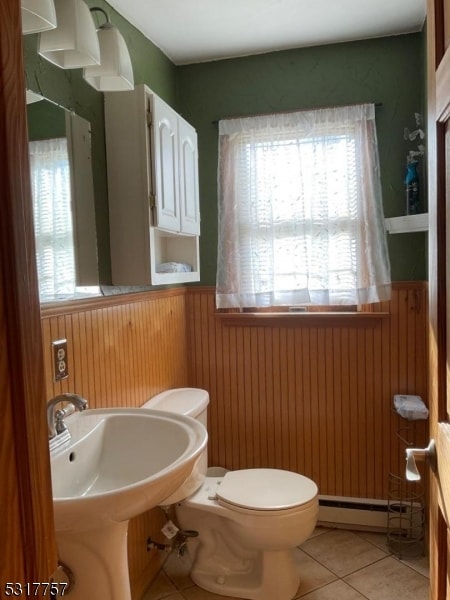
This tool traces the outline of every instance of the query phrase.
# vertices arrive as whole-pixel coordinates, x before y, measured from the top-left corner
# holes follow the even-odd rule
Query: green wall
[[[423,34],[413,34],[364,41],[307,48],[178,67],[177,76],[179,106],[184,117],[196,127],[199,140],[199,162],[202,229],[200,251],[202,284],[214,284],[217,250],[217,125],[213,122],[225,117],[315,107],[369,102],[382,103],[376,110],[376,116],[385,217],[405,215],[403,183],[407,151],[413,146],[403,140],[404,127],[415,128],[414,112],[424,112]],[[426,279],[426,233],[393,235],[388,237],[393,280]]]
[[[404,214],[403,178],[406,155],[411,146],[403,140],[403,128],[414,126],[414,112],[424,112],[424,35],[416,34],[286,51],[241,58],[175,67],[163,53],[102,0],[88,0],[88,5],[104,7],[124,36],[131,55],[136,83],[145,83],[196,127],[199,140],[199,162],[202,229],[200,241],[201,284],[215,284],[217,241],[217,124],[213,123],[222,117],[362,102],[380,103],[376,115],[385,213],[386,217]],[[110,284],[109,233],[104,129],[103,96],[83,81],[81,69],[65,71],[40,58],[37,53],[37,35],[24,36],[24,45],[27,87],[91,121],[100,279],[102,284]],[[426,233],[388,236],[393,280],[426,279]]]
[[[49,102],[41,101],[32,103],[27,106],[28,136],[30,140],[41,140],[62,137],[66,137],[66,129],[65,110],[55,104]]]

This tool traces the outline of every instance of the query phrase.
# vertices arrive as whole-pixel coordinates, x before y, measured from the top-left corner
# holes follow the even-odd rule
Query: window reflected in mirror
[[[28,104],[28,119],[31,183],[33,198],[33,205],[40,301],[46,302],[71,299],[100,294],[98,274],[97,248],[91,158],[90,125],[86,120],[46,100]]]
[[[54,139],[30,141],[29,145],[36,251],[40,299],[42,303],[60,297],[74,295],[76,288],[75,261],[70,188],[70,169],[66,138],[52,138]]]

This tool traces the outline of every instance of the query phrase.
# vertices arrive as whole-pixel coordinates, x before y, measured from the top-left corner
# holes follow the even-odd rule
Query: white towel
[[[156,265],[156,273],[175,273],[188,272],[192,272],[193,270],[192,266],[188,264],[175,262],[167,262]]]

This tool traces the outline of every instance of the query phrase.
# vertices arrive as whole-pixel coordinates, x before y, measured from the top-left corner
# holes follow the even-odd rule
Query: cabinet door
[[[178,146],[178,129],[177,125],[178,117],[176,112],[154,94],[152,98],[153,108],[152,122],[153,132],[154,169],[153,173],[155,194],[156,198],[155,202],[156,206],[155,215],[156,222],[153,224],[157,227],[176,232],[180,232],[179,187]]]
[[[183,119],[179,117],[179,129],[180,169],[180,195],[181,233],[200,235],[199,197],[198,180],[198,164],[197,135],[195,129]]]

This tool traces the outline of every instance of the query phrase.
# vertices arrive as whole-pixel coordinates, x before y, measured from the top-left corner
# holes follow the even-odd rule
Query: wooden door
[[[427,21],[428,103],[428,155],[429,177],[429,244],[430,378],[429,396],[430,410],[430,437],[436,441],[437,465],[430,483],[430,550],[431,600],[450,600],[450,592],[448,551],[450,540],[450,379],[450,262],[447,258],[450,249],[450,52],[449,43],[450,17],[450,2],[446,0],[428,0]]]
[[[56,554],[49,466],[48,438],[45,411],[43,361],[33,227],[25,105],[25,89],[19,0],[1,0],[0,5],[0,482],[0,598],[10,595],[5,587],[7,583],[20,584],[48,581],[56,566]],[[19,587],[15,586],[15,595],[22,595]],[[41,587],[35,597],[44,597]]]

